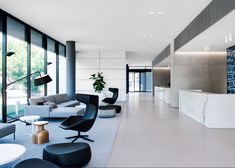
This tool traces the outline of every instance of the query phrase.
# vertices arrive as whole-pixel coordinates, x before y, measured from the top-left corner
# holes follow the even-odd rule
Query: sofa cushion
[[[64,102],[56,105],[59,107],[72,107],[76,106],[80,104],[79,101],[75,100],[71,100],[66,102]]]
[[[78,116],[84,114],[85,110],[84,108],[74,107],[60,107],[53,109],[50,113],[50,117],[66,118],[72,116]]]
[[[1,123],[0,124],[0,138],[6,136],[10,134],[15,133],[16,128],[15,124]]]
[[[57,104],[61,103],[62,101],[63,103],[63,98],[61,94],[56,94],[58,95],[53,95],[54,99],[54,102]]]
[[[62,102],[65,102],[70,100],[70,98],[66,95],[68,94],[61,94],[62,100]]]
[[[45,104],[43,105],[49,105],[50,107],[50,109],[56,108],[57,106],[57,104],[55,102],[47,101],[43,103]]]
[[[30,98],[29,100],[29,104],[32,105],[38,105],[39,102],[44,102],[44,99],[41,97],[37,97],[39,98]]]
[[[50,101],[53,102],[55,102],[54,97],[55,96],[45,96],[41,98],[45,101],[44,102]]]

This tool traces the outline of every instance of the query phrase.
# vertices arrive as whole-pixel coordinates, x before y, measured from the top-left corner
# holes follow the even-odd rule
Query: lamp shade
[[[34,86],[37,86],[46,84],[52,81],[51,77],[47,74],[45,75],[43,75],[38,77],[34,79]]]
[[[11,56],[16,53],[14,52],[7,52],[5,56]]]

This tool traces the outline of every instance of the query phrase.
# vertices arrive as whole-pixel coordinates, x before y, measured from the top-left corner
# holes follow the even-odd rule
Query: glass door
[[[140,91],[144,92],[145,90],[146,92],[146,73],[144,72],[140,72],[140,80],[141,78],[140,83]]]
[[[146,90],[147,92],[151,92],[151,88],[152,90],[151,85],[151,81],[152,83],[151,77],[152,73],[150,72],[146,72]]]
[[[134,83],[134,90],[135,92],[139,92],[140,90],[140,76],[139,72],[135,72],[134,75],[134,80],[135,78]]]
[[[135,89],[134,88],[135,84],[134,86],[134,80],[135,82],[134,77],[134,72],[129,72],[129,91],[134,92]]]
[[[129,91],[132,92],[151,92],[151,70],[131,70],[129,73]]]

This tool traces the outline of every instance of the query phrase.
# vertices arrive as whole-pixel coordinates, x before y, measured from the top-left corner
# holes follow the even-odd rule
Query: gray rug
[[[88,167],[106,167],[109,157],[111,153],[112,147],[115,137],[120,121],[121,114],[119,114],[114,118],[107,118],[105,119],[101,118],[97,118],[91,130],[85,134],[88,134],[90,139],[94,140],[96,142],[91,142],[78,139],[77,142],[85,142],[90,144],[92,152],[92,156],[91,160],[87,166]],[[20,144],[26,147],[26,151],[24,155],[23,155],[21,159],[34,158],[34,157],[38,158],[42,158],[42,152],[45,145],[57,143],[71,142],[71,140],[64,139],[65,137],[72,136],[78,134],[74,131],[66,131],[58,127],[62,120],[54,119],[50,119],[49,122],[50,123],[44,127],[49,131],[50,141],[49,143],[39,145],[33,144],[31,138],[31,125],[27,126],[21,122],[15,122],[17,127],[16,135],[16,139],[14,140],[12,135],[0,139],[0,143],[13,143]],[[8,164],[0,167],[3,168],[10,168],[14,164],[19,161],[19,160],[14,163]]]

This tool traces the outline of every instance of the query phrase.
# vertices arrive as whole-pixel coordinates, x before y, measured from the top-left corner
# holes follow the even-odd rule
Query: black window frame
[[[1,9],[0,10],[0,30],[2,33],[2,44],[2,86],[5,86],[7,83],[6,78],[7,70],[7,66],[6,59],[5,55],[7,51],[7,17],[8,17],[24,25],[25,27],[25,41],[27,44],[27,74],[28,76],[31,72],[31,32],[32,30],[37,32],[41,34],[43,38],[42,41],[44,52],[44,72],[47,73],[47,38],[49,38],[55,41],[56,63],[56,93],[59,93],[59,45],[64,46],[66,51],[66,46],[62,43],[44,33],[28,24],[12,15]],[[2,122],[5,123],[7,122],[7,101],[6,90],[2,88]],[[29,99],[31,95],[31,86],[30,77],[28,77],[27,80],[27,99]],[[44,88],[44,95],[47,95],[47,85],[45,85]]]

